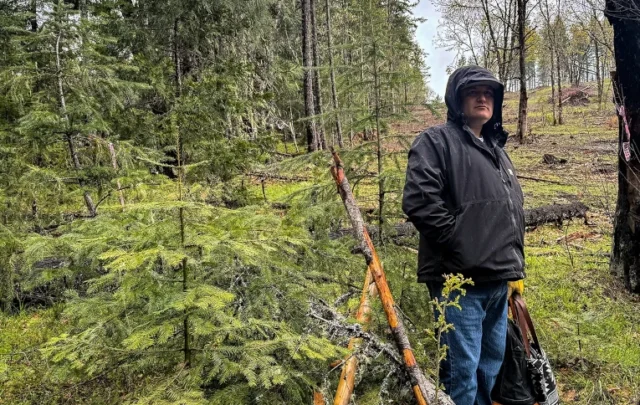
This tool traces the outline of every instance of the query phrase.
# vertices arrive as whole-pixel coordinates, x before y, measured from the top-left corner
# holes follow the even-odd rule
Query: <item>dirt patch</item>
[[[391,124],[389,133],[394,136],[388,137],[385,143],[384,150],[391,152],[397,152],[408,151],[411,143],[418,134],[427,128],[444,123],[446,119],[446,111],[439,112],[440,117],[427,108],[422,106],[417,106],[410,109],[411,113],[411,117],[405,120],[395,122]]]
[[[569,88],[562,91],[562,103],[574,106],[582,105],[586,105],[590,103],[590,98],[594,95],[594,91],[592,90],[591,86],[587,86],[582,88],[576,87]],[[555,101],[550,96],[547,102],[551,104]]]
[[[610,174],[617,173],[618,169],[616,165],[609,163],[594,163],[592,169],[591,168],[592,173],[601,174]]]
[[[446,119],[446,111],[438,112],[441,116],[435,115],[432,111],[425,107],[421,106],[410,108],[411,118],[409,119],[393,123],[390,128],[392,133],[407,135],[416,135],[426,128],[444,123]]]

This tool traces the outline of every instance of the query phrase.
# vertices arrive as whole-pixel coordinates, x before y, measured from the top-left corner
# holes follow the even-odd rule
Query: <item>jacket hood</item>
[[[508,134],[502,127],[502,107],[504,96],[504,85],[488,70],[478,66],[466,66],[457,69],[449,76],[445,94],[445,102],[448,110],[447,115],[447,120],[455,123],[461,126],[465,124],[464,114],[462,113],[460,92],[464,87],[475,84],[486,84],[491,85],[494,89],[494,103],[493,116],[483,127],[482,132],[484,136],[492,137],[497,146],[503,147],[507,140]]]

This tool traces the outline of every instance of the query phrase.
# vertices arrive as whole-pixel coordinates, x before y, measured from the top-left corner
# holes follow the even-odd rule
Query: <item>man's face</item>
[[[484,85],[473,85],[462,90],[462,109],[465,116],[469,122],[478,125],[482,125],[491,119],[493,114],[494,102],[494,91],[490,86]]]

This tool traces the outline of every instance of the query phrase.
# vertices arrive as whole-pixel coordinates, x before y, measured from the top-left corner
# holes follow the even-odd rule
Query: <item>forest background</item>
[[[343,231],[350,226],[329,171],[331,145],[339,149],[366,222],[377,227],[375,242],[420,365],[433,377],[439,350],[430,332],[433,319],[426,288],[415,282],[417,236],[398,237],[395,226],[405,221],[400,205],[408,145],[422,129],[446,119],[443,101],[429,89],[429,59],[415,41],[416,20],[410,0],[1,0],[0,17],[0,404],[309,404],[317,391],[330,402],[341,370],[329,365],[344,357],[366,270],[355,241]],[[505,126],[513,135],[507,147],[520,174],[528,208],[555,203],[584,203],[589,209],[588,219],[531,227],[527,233],[527,299],[556,372],[564,401],[585,404],[637,404],[640,400],[640,299],[626,290],[624,277],[609,271],[616,195],[618,121],[613,105],[609,73],[614,67],[613,33],[600,0],[435,0],[439,13],[438,45],[458,52],[451,68],[473,63],[491,68],[506,85]],[[411,404],[414,398],[406,378],[373,341],[365,341],[356,352],[359,364],[353,404]],[[368,332],[382,343],[391,340],[382,309],[374,299]],[[523,117],[521,90],[528,90]]]

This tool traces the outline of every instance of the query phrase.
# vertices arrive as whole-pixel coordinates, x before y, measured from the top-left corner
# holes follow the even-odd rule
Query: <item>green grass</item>
[[[519,174],[562,183],[558,184],[521,179],[527,208],[548,204],[581,201],[589,207],[589,225],[584,225],[580,219],[561,226],[545,225],[526,234],[527,274],[525,296],[539,331],[540,338],[554,366],[564,403],[589,404],[637,404],[640,398],[640,300],[626,293],[620,281],[609,272],[608,257],[611,245],[612,231],[611,215],[615,208],[617,176],[615,172],[601,173],[598,169],[604,166],[617,164],[617,123],[612,106],[604,102],[601,109],[595,102],[585,106],[564,106],[564,125],[552,126],[549,119],[542,120],[543,116],[551,114],[551,106],[547,101],[551,93],[549,88],[536,91],[530,99],[530,121],[533,141],[522,146],[510,141],[507,148]],[[509,95],[506,100],[505,116],[506,128],[514,133],[517,108],[517,95]],[[568,160],[567,164],[550,166],[541,161],[545,152]],[[562,237],[581,234],[589,237],[564,243]],[[405,260],[415,264],[415,256],[407,252]],[[369,192],[376,193],[376,186],[372,182]],[[386,266],[388,272],[394,272],[393,268]]]
[[[62,323],[58,317],[61,307],[56,307],[44,310],[31,310],[22,312],[18,315],[10,316],[0,312],[0,405],[7,405],[36,404],[43,393],[52,389],[43,383],[49,370],[48,364],[40,356],[40,346],[50,339],[68,330],[68,325]]]
[[[596,104],[565,108],[566,125],[552,126],[546,116],[551,114],[550,89],[544,88],[530,94],[530,109],[532,141],[523,145],[510,141],[507,149],[520,175],[555,181],[559,184],[521,179],[527,208],[576,200],[584,202],[590,209],[588,226],[577,220],[561,226],[544,225],[526,234],[527,277],[524,295],[536,324],[542,344],[553,363],[564,403],[587,404],[638,404],[640,394],[640,299],[627,294],[618,280],[609,273],[607,254],[610,250],[612,233],[611,214],[615,208],[616,173],[600,173],[599,168],[616,163],[617,126],[611,128],[616,116],[607,101],[600,110]],[[57,321],[55,309],[27,311],[17,316],[0,316],[0,405],[36,403],[43,376],[47,374],[47,365],[40,357],[37,348],[49,338],[65,331],[66,326]],[[305,210],[311,224],[325,227],[346,226],[346,216],[329,174],[330,157],[326,151],[297,157],[261,169],[285,176],[308,177],[308,181],[265,180],[267,202],[308,202],[293,205],[291,210]],[[420,364],[428,371],[434,369],[433,349],[424,330],[430,327],[431,319],[426,288],[415,281],[416,256],[414,251],[390,243],[379,249],[393,294],[404,314]],[[375,222],[378,192],[377,177],[368,176],[356,181],[354,171],[377,172],[376,162],[369,146],[341,153],[357,199],[363,209],[367,221]],[[402,221],[400,203],[406,157],[404,144],[390,138],[384,164],[387,191],[385,212],[390,223]],[[361,405],[379,404],[381,386],[389,369],[382,356],[362,364],[354,403]],[[190,192],[198,194],[202,200],[222,201],[227,187],[236,195],[244,186],[244,203],[263,202],[262,184],[253,176],[233,180],[215,190],[194,187]],[[507,129],[514,133],[518,95],[510,94],[506,97],[505,120]],[[384,314],[376,301],[371,330],[380,336],[388,334]],[[407,119],[391,128],[391,134],[404,135],[409,142],[417,135],[418,125],[406,126]],[[567,164],[550,166],[541,162],[545,152],[568,160]],[[392,393],[383,398],[410,398],[410,392],[391,385]],[[354,297],[341,307],[346,313],[353,313],[359,301]],[[365,267],[363,261],[361,278],[341,280],[346,284],[358,286],[363,282]],[[292,153],[294,145],[279,142],[276,149],[281,153]],[[339,370],[326,377],[335,385]],[[563,238],[566,234],[576,238],[566,244]],[[287,215],[287,210],[280,210],[278,215]],[[344,243],[354,243],[345,237]]]
[[[609,273],[607,256],[611,241],[610,226],[591,227],[574,223],[562,229],[552,226],[546,226],[527,234],[527,286],[525,296],[537,325],[542,343],[555,366],[562,391],[572,398],[565,398],[581,404],[609,404],[637,403],[640,389],[640,347],[637,343],[640,336],[640,316],[638,300],[626,294],[621,284]],[[595,240],[582,240],[566,243],[558,238],[577,233],[595,233]]]

